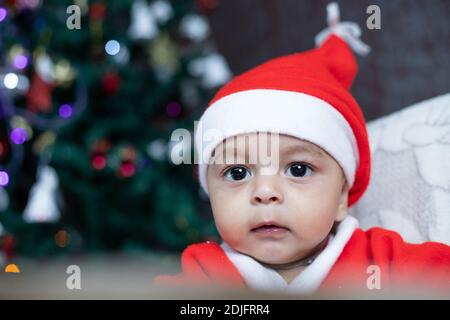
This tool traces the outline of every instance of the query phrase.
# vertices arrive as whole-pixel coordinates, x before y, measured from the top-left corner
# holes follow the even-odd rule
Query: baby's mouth
[[[251,231],[257,234],[270,236],[271,235],[281,235],[289,231],[289,229],[276,223],[272,222],[265,222],[259,224],[255,227],[251,229]]]

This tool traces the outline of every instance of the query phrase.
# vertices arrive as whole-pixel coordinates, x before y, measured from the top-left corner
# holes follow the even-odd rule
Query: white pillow
[[[427,241],[437,241],[450,245],[450,93],[424,101],[369,123],[368,128],[372,159],[371,181],[365,194],[355,206],[349,212],[358,219],[362,228],[366,229],[375,226],[379,226],[399,232],[407,242],[419,243]]]

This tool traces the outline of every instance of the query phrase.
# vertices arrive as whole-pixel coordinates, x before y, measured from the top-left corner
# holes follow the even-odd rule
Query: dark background
[[[357,57],[359,65],[359,73],[353,85],[352,92],[369,120],[388,114],[415,103],[450,91],[450,63],[449,59],[450,45],[450,0],[427,0],[355,1],[339,1],[341,21],[353,21],[360,25],[363,33],[362,40],[371,46],[372,51],[367,57]],[[326,5],[331,1],[279,0],[228,0],[218,2],[218,6],[210,16],[212,34],[219,51],[225,56],[233,73],[238,74],[269,59],[282,55],[314,48],[314,36],[326,26]],[[366,12],[367,7],[374,4],[381,8],[381,30],[367,30],[366,19],[370,16]]]

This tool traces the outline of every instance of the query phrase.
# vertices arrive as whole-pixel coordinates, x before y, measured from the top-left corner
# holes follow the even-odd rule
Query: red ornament
[[[206,13],[211,11],[216,8],[218,4],[218,0],[197,0],[196,4],[197,6],[200,10],[201,11]]]
[[[93,4],[92,5],[89,10],[89,15],[91,19],[96,20],[103,20],[105,13],[106,9],[104,5],[105,4],[99,3],[98,2]]]
[[[109,140],[105,139],[100,139],[93,143],[91,147],[91,164],[94,169],[98,170],[102,170],[106,167],[107,163],[107,159],[106,154],[111,147],[111,143]]]
[[[120,87],[122,82],[119,76],[116,72],[108,72],[103,76],[102,81],[102,87],[105,93],[109,95],[111,95],[115,94]]]
[[[33,76],[31,83],[30,89],[27,94],[26,101],[27,99],[27,107],[30,111],[35,112],[50,112],[52,105],[52,98],[51,94],[54,87],[54,85],[45,81],[40,75],[36,73]]]
[[[99,155],[97,154],[92,157],[91,163],[94,169],[95,168],[97,170],[103,170],[106,166],[107,161],[105,156],[103,155]]]
[[[14,255],[15,251],[15,247],[16,243],[15,238],[10,234],[5,234],[4,236],[0,237],[0,247],[3,251],[4,252],[7,259],[10,260],[11,260]]]
[[[109,140],[105,139],[101,139],[97,141],[92,145],[91,150],[94,153],[105,153],[109,150],[111,146],[111,142]]]
[[[119,176],[122,177],[126,178],[130,177],[134,175],[136,170],[134,163],[126,161],[121,164],[119,170]]]

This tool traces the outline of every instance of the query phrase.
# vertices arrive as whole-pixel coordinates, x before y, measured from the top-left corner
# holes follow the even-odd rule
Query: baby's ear
[[[345,178],[344,179],[340,197],[335,221],[339,222],[341,221],[347,216],[348,212],[348,194],[349,190],[348,189],[348,185]]]

